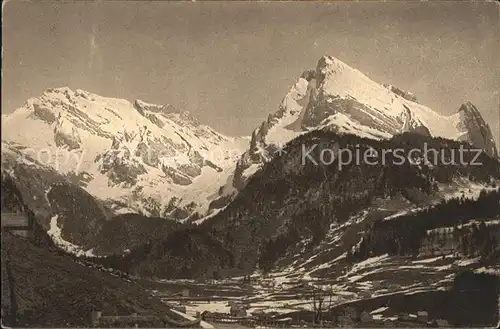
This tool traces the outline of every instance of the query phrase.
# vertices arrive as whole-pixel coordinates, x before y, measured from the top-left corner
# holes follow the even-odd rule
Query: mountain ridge
[[[496,158],[498,153],[490,128],[474,105],[467,101],[453,115],[443,116],[416,102],[416,96],[395,86],[378,84],[358,70],[331,56],[322,56],[314,69],[305,70],[280,103],[278,111],[269,114],[268,118],[247,137],[227,137],[200,123],[189,113],[169,104],[157,105],[138,99],[134,101],[104,97],[78,89],[73,91],[67,87],[49,89],[37,98],[30,98],[23,107],[8,115],[3,115],[4,140],[16,142],[28,148],[48,151],[52,157],[48,162],[58,171],[75,178],[86,176],[80,182],[91,194],[102,200],[117,213],[138,212],[148,216],[172,216],[182,220],[197,219],[214,213],[226,205],[264,163],[270,161],[274,153],[292,139],[311,130],[326,129],[341,133],[351,133],[376,139],[389,138],[395,134],[408,131],[470,142]],[[34,139],[22,130],[38,131],[38,138]]]
[[[72,243],[76,242],[87,249],[98,247],[94,239],[107,230],[105,223],[110,219],[131,213],[141,214],[138,218],[174,219],[182,222],[193,221],[198,224],[219,214],[233,201],[251,178],[267,163],[273,160],[283,147],[295,139],[315,131],[329,131],[337,135],[354,135],[373,140],[385,141],[406,132],[429,137],[441,137],[472,143],[494,157],[498,154],[491,135],[491,130],[474,104],[466,103],[452,116],[443,116],[416,102],[415,96],[394,86],[379,84],[345,63],[330,56],[324,56],[319,60],[315,69],[305,70],[282,100],[277,111],[273,113],[247,137],[227,137],[200,123],[187,112],[176,108],[169,104],[159,105],[139,100],[132,102],[122,99],[104,97],[78,89],[74,91],[66,87],[46,90],[39,98],[30,98],[23,107],[3,117],[2,156],[2,171],[7,170],[18,182],[18,187],[36,212],[47,229],[63,226],[62,235]],[[97,232],[90,232],[71,210],[71,197],[85,199],[98,214]],[[140,243],[138,236],[143,237],[152,232],[149,225],[145,233],[134,235],[124,228],[122,233],[133,237],[134,244]],[[103,248],[108,253],[117,251],[117,244]],[[69,196],[64,196],[65,185]],[[128,224],[129,228],[137,224]]]
[[[3,132],[2,140],[16,143],[38,157],[43,153],[45,163],[63,174],[87,175],[86,179],[81,182],[90,193],[104,201],[118,212],[139,212],[153,216],[166,216],[175,211],[181,220],[197,212],[203,213],[213,190],[204,191],[203,185],[209,181],[211,185],[222,185],[230,174],[231,168],[245,141],[245,137],[230,137],[222,135],[209,127],[201,124],[186,111],[178,110],[170,105],[153,105],[137,99],[134,104],[122,99],[106,98],[80,90],[73,91],[66,87],[49,89],[37,98],[30,98],[23,107],[2,118]],[[26,131],[38,131],[35,138]],[[166,193],[172,194],[164,201]]]
[[[262,156],[262,150],[268,150],[267,155],[297,136],[313,129],[327,129],[340,133],[350,133],[376,139],[389,138],[396,134],[411,131],[427,135],[465,141],[469,142],[496,158],[499,155],[489,127],[475,106],[468,101],[455,113],[449,116],[444,116],[417,102],[416,96],[391,85],[382,85],[375,82],[358,70],[331,56],[323,56],[318,62],[316,68],[304,71],[281,102],[278,111],[269,115],[268,119],[253,131],[249,147],[242,156],[237,165],[233,186],[237,188],[244,186],[247,179],[265,162],[270,160],[269,156]]]

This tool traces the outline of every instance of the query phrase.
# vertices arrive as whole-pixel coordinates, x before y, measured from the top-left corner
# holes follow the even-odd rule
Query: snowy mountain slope
[[[97,199],[78,185],[73,183],[54,169],[39,162],[35,159],[21,153],[22,147],[12,143],[2,142],[2,208],[5,200],[18,200],[17,204],[34,218],[37,239],[45,240],[50,239],[54,245],[67,252],[79,256],[119,254],[144,242],[161,239],[178,226],[179,222],[169,218],[160,218],[148,217],[138,214],[125,214],[115,215]]]
[[[214,192],[227,180],[248,139],[228,137],[218,133],[209,127],[199,124],[188,112],[180,111],[169,105],[156,105],[137,100],[133,104],[126,100],[103,97],[80,90],[73,91],[68,88],[47,89],[40,97],[30,99],[20,108],[8,115],[3,116],[2,123],[3,132],[2,140],[20,145],[21,153],[28,154],[62,174],[77,179],[89,193],[102,200],[117,212],[139,212],[147,215],[186,218],[195,212],[205,213]]]
[[[273,113],[252,133],[251,138],[234,138],[221,135],[209,127],[200,124],[186,112],[177,110],[172,105],[157,105],[138,100],[132,103],[122,99],[107,98],[79,90],[73,91],[67,88],[50,89],[38,98],[29,99],[24,106],[3,118],[3,140],[16,143],[25,147],[23,153],[35,154],[39,160],[82,185],[89,193],[102,200],[117,213],[138,212],[153,216],[165,216],[186,219],[196,213],[203,216],[213,214],[229,203],[238,190],[245,186],[247,180],[285,144],[294,138],[310,130],[325,129],[341,133],[350,133],[374,139],[385,139],[403,132],[412,131],[424,134],[468,141],[496,156],[497,152],[490,130],[477,109],[471,103],[465,103],[456,114],[446,117],[416,102],[415,96],[390,85],[379,85],[359,71],[332,57],[326,56],[320,59],[315,69],[305,71],[283,99],[277,112]]]
[[[283,99],[277,112],[271,115],[253,132],[249,147],[237,165],[233,185],[238,188],[244,186],[247,179],[265,162],[269,161],[273,154],[287,142],[305,132],[317,129],[327,129],[342,133],[351,133],[364,137],[376,139],[389,138],[396,134],[411,131],[433,136],[470,142],[494,157],[498,154],[489,128],[477,109],[470,103],[465,103],[458,112],[450,116],[443,116],[429,108],[416,102],[416,97],[393,86],[378,84],[362,73],[339,60],[330,56],[324,56],[319,60],[316,69],[305,71]]]

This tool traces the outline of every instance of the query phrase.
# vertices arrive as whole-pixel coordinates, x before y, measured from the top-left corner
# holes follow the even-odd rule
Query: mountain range
[[[500,158],[490,129],[475,106],[466,100],[453,115],[445,116],[419,103],[416,96],[393,85],[378,83],[334,57],[324,55],[313,69],[304,70],[273,113],[245,137],[228,137],[197,121],[189,112],[171,106],[111,98],[68,88],[48,89],[12,113],[2,116],[2,173],[1,177],[2,215],[22,214],[33,223],[32,241],[2,231],[2,277],[10,295],[2,300],[10,322],[28,325],[89,325],[86,315],[97,306],[110,314],[137,312],[163,313],[165,307],[149,288],[169,290],[176,285],[195,284],[197,279],[212,296],[233,292],[264,313],[273,311],[298,323],[306,317],[316,320],[361,310],[393,325],[402,312],[416,315],[425,308],[430,319],[446,319],[451,325],[489,325],[498,320],[498,281],[500,249]],[[330,295],[328,311],[324,314],[317,310],[317,296]],[[441,156],[431,163],[425,154],[412,152],[427,148],[437,151]],[[324,159],[324,150],[335,151],[326,161],[304,161],[304,149],[312,159]],[[383,161],[369,162],[361,154],[385,154]],[[343,162],[338,151],[350,151],[351,161]],[[307,309],[311,292],[315,303],[312,311]]]
[[[443,138],[470,143],[495,159],[498,154],[490,129],[475,106],[467,101],[452,116],[444,116],[419,103],[415,96],[394,86],[376,83],[359,71],[330,56],[323,56],[315,68],[304,71],[282,100],[277,111],[273,113],[247,137],[229,137],[201,124],[187,112],[167,104],[157,105],[138,100],[134,101],[104,97],[81,90],[73,91],[66,87],[46,90],[41,96],[27,100],[23,106],[12,113],[2,117],[2,171],[15,182],[27,204],[45,228],[71,250],[99,250],[104,253],[124,251],[150,237],[160,238],[179,222],[202,222],[223,212],[245,189],[248,182],[266,163],[270,163],[287,143],[316,131],[328,131],[338,135],[353,135],[382,142],[404,133],[413,133],[432,138]],[[110,227],[120,227],[127,239],[120,236],[114,243],[104,243]],[[156,222],[166,229],[155,232]]]

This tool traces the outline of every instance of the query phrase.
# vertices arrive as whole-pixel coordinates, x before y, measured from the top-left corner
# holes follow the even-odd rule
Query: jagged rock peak
[[[309,82],[314,79],[316,79],[316,69],[307,69],[309,70],[305,70],[302,74],[301,77]]]
[[[416,96],[412,93],[407,91],[405,91],[393,85],[388,84],[384,84],[384,88],[385,87],[397,95],[402,97],[407,100],[417,103],[418,103]]]
[[[324,55],[326,56],[323,56],[318,60],[317,69],[319,68],[320,69],[325,67],[329,67],[336,68],[340,70],[348,69],[355,70],[354,68],[350,67],[350,66],[339,59],[329,55]]]
[[[317,87],[321,84],[327,75],[337,74],[341,74],[344,70],[349,69],[353,69],[343,62],[331,56],[324,56],[319,59],[317,64],[316,73]]]
[[[469,101],[462,104],[458,111],[460,118],[458,128],[466,132],[462,139],[466,140],[476,147],[481,148],[488,154],[493,157],[498,157],[498,151],[489,125],[486,123],[478,109]]]
[[[306,69],[291,87],[279,105],[278,110],[265,120],[254,132],[248,149],[237,164],[233,186],[244,186],[245,179],[250,176],[265,162],[258,152],[276,145],[282,145],[307,131],[325,129],[341,134],[346,133],[355,134],[366,138],[383,139],[405,132],[412,132],[428,136],[437,136],[450,139],[460,139],[471,143],[479,148],[483,148],[494,157],[498,154],[490,131],[475,106],[465,104],[461,113],[450,116],[443,115],[417,102],[415,95],[391,85],[383,85],[373,80],[358,70],[332,56],[323,56],[318,61],[315,69]]]

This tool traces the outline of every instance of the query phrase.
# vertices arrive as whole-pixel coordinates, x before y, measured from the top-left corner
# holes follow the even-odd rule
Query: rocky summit
[[[241,188],[247,180],[264,162],[269,161],[276,148],[281,147],[294,138],[311,130],[324,129],[340,133],[349,133],[373,139],[386,139],[405,132],[414,132],[425,135],[469,142],[476,147],[482,149],[491,156],[496,158],[498,154],[490,128],[474,105],[469,102],[465,103],[456,113],[450,116],[444,116],[418,102],[415,95],[391,85],[381,85],[340,60],[330,56],[324,56],[319,60],[315,69],[305,70],[283,99],[278,110],[272,114],[252,133],[249,147],[238,162],[233,182],[234,187]]]

